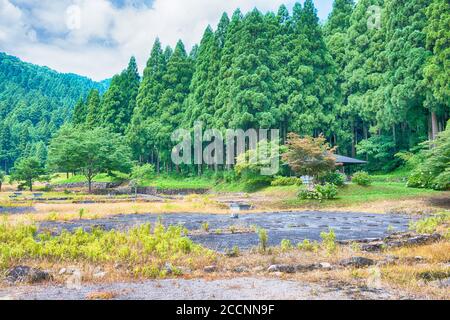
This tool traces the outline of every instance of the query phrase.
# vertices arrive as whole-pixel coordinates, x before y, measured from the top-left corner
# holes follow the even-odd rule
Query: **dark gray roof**
[[[367,164],[367,162],[365,161],[360,160],[344,156],[339,155],[335,155],[336,159],[336,163],[349,164]]]

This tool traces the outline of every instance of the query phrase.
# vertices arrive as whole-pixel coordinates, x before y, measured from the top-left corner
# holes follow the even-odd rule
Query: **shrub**
[[[319,193],[314,189],[302,189],[304,190],[300,190],[298,194],[298,197],[303,200],[320,200],[321,198]]]
[[[416,222],[411,223],[410,228],[412,230],[416,231],[417,233],[424,234],[430,234],[436,232],[439,226],[446,223],[450,222],[450,212],[445,212],[447,213],[442,213],[434,216],[422,219]]]
[[[310,240],[306,239],[302,241],[304,242],[298,243],[298,245],[297,246],[299,250],[310,251],[314,252],[318,251],[319,247],[319,245],[316,241],[312,243]]]
[[[330,229],[328,233],[324,232],[321,233],[320,236],[322,240],[322,244],[323,246],[326,250],[328,254],[332,254],[333,253],[337,250],[336,237],[335,233],[333,229]]]
[[[296,185],[297,186],[301,186],[303,183],[301,179],[296,177],[283,177],[279,176],[281,177],[276,177],[271,183],[272,186],[292,186]]]
[[[291,250],[293,247],[293,246],[290,240],[286,239],[284,239],[281,241],[280,248],[281,246],[281,251],[284,252]]]
[[[268,237],[267,230],[260,228],[258,231],[259,242],[260,244],[260,249],[264,252],[266,251],[267,247]]]
[[[26,260],[31,260],[51,262],[65,262],[116,263],[123,263],[134,265],[138,268],[153,265],[155,269],[151,276],[160,276],[158,271],[167,262],[179,265],[184,262],[207,259],[210,264],[214,258],[214,253],[193,242],[185,236],[185,228],[172,226],[167,228],[157,223],[153,228],[149,223],[123,232],[113,230],[109,231],[94,228],[91,232],[85,232],[81,228],[72,233],[63,230],[59,236],[52,236],[49,232],[38,234],[36,225],[11,225],[4,223],[0,223],[0,269],[6,268]],[[146,275],[148,273],[142,271],[138,274]]]
[[[201,226],[202,230],[208,233],[210,229],[209,223],[208,222],[204,222]]]
[[[357,184],[358,185],[363,186],[367,186],[371,185],[372,181],[372,179],[368,173],[363,171],[359,171],[354,174],[352,178],[352,182]]]
[[[322,200],[323,199],[328,199],[326,200],[336,199],[338,191],[336,186],[333,184],[328,183],[324,185],[318,185],[316,188],[317,191],[320,195]]]
[[[320,177],[319,179],[321,183],[328,183],[333,184],[339,187],[343,186],[345,183],[346,178],[345,175],[338,172],[330,172]]]
[[[305,200],[329,200],[336,199],[338,191],[336,186],[328,183],[324,185],[319,185],[314,189],[310,190],[312,189],[301,190],[298,195],[299,198]]]

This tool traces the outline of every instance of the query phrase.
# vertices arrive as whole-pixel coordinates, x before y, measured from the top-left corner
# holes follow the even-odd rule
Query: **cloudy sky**
[[[145,64],[155,38],[158,36],[164,45],[175,45],[178,39],[182,39],[189,50],[200,39],[208,23],[215,28],[223,11],[231,14],[238,7],[245,13],[256,7],[263,11],[276,11],[280,4],[286,4],[290,10],[296,0],[81,0],[0,0],[0,51],[17,56],[25,61],[47,66],[61,72],[69,72],[87,76],[97,80],[103,80],[123,70],[132,54],[136,57],[141,70]],[[315,0],[320,18],[325,19],[331,10],[333,0]]]

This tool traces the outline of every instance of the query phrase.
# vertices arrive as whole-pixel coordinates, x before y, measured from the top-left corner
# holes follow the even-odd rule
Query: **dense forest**
[[[94,88],[103,93],[107,88],[108,82],[102,83],[96,83],[87,78],[72,74],[61,74],[47,68],[25,63],[14,57],[0,53],[0,162],[2,170],[9,171],[16,160],[22,157],[35,156],[45,162],[47,145],[53,134],[55,134],[61,125],[71,119],[74,105],[79,99],[83,99],[88,91]]]
[[[109,89],[103,94],[90,82],[79,80],[77,88],[64,86],[64,78],[57,81],[59,86],[50,96],[47,91],[53,82],[40,73],[21,76],[15,83],[37,87],[25,95],[14,89],[14,95],[21,95],[20,103],[8,104],[8,81],[1,83],[1,154],[10,161],[29,151],[28,136],[33,136],[32,141],[47,141],[51,132],[69,117],[70,109],[66,107],[91,85],[95,88],[84,99],[77,102],[72,121],[74,125],[89,128],[102,127],[125,137],[136,161],[153,163],[158,169],[173,170],[170,159],[172,132],[179,127],[192,128],[195,121],[202,121],[207,128],[279,128],[284,141],[290,132],[314,136],[324,135],[340,154],[360,157],[369,161],[368,169],[374,171],[390,171],[401,165],[403,160],[395,155],[403,151],[417,151],[421,142],[432,140],[445,128],[450,112],[450,3],[446,0],[360,0],[355,4],[353,0],[335,0],[332,12],[326,22],[320,23],[312,0],[306,0],[304,4],[296,4],[290,13],[284,5],[275,13],[262,13],[256,9],[244,15],[238,8],[231,17],[224,13],[216,28],[207,27],[200,43],[188,53],[180,40],[175,48],[163,48],[160,41],[156,39],[141,80],[134,57],[123,72],[112,79]],[[381,16],[375,14],[373,5],[381,7]],[[63,90],[65,99],[53,98]],[[193,171],[197,168],[186,167],[184,171]]]

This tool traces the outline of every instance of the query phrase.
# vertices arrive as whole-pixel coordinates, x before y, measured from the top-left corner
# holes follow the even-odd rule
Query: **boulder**
[[[28,283],[32,284],[41,282],[51,280],[52,277],[49,272],[39,269],[33,268],[26,266],[17,266],[8,270],[6,276],[6,281],[10,283]]]
[[[435,287],[445,289],[450,288],[450,277],[448,277],[448,278],[436,280],[437,281],[433,281],[429,284]]]
[[[295,273],[296,271],[296,266],[290,265],[271,265],[267,270],[268,272],[273,273],[277,272],[286,273]]]
[[[212,273],[217,271],[217,267],[213,265],[209,266],[207,266],[204,268],[204,272],[208,273]]]
[[[319,269],[330,270],[333,268],[331,264],[327,262],[322,262],[317,265],[321,268]]]
[[[360,268],[374,265],[375,263],[375,261],[374,260],[363,257],[350,257],[352,258],[342,260],[339,264],[344,267],[351,267]]]

